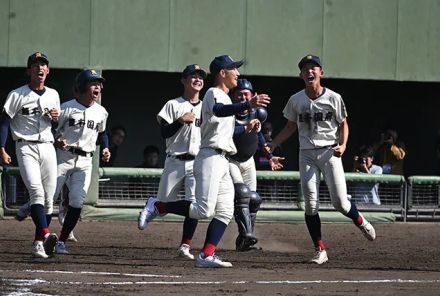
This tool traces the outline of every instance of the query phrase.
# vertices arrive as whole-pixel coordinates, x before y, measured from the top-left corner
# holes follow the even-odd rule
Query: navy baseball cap
[[[192,64],[187,66],[186,66],[184,70],[182,72],[182,77],[184,77],[197,73],[204,79],[207,77],[207,74],[205,70],[201,68],[198,64]]]
[[[49,61],[47,56],[44,54],[40,52],[36,52],[32,54],[28,57],[27,64],[27,68],[30,68],[32,64],[34,64],[37,60],[41,60],[42,61],[47,65],[49,65]]]
[[[251,82],[246,79],[238,79],[237,81],[237,85],[235,89],[233,90],[241,90],[245,89],[249,90],[253,93],[254,92],[253,87],[251,83]]]
[[[76,80],[78,85],[84,85],[88,83],[89,82],[94,81],[105,82],[105,79],[99,74],[98,74],[96,70],[90,69],[85,69],[87,70],[82,70],[78,75]]]
[[[241,67],[243,65],[243,61],[242,60],[238,61],[234,61],[229,55],[222,55],[214,58],[210,65],[210,70],[211,74],[215,75],[223,69],[228,69],[228,70]]]
[[[322,65],[319,57],[314,55],[309,54],[302,58],[298,64],[299,69],[301,70],[303,66],[307,63],[313,63],[317,65],[322,68]]]

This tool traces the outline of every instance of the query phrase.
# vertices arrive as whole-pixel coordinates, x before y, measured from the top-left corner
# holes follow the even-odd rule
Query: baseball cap
[[[215,75],[223,69],[232,69],[241,67],[243,65],[243,61],[242,60],[238,61],[234,61],[229,55],[222,55],[214,58],[210,65],[210,70],[211,74]]]
[[[198,64],[191,64],[187,66],[186,66],[184,70],[182,72],[182,77],[185,77],[193,74],[196,73],[200,74],[203,79],[207,78],[207,74],[205,70],[201,68]]]
[[[237,81],[237,85],[235,89],[233,90],[241,90],[245,89],[249,90],[253,93],[254,92],[253,87],[251,83],[251,82],[246,79],[238,79]]]
[[[313,55],[310,54],[303,57],[298,64],[299,69],[301,70],[303,66],[307,63],[313,63],[317,65],[322,68],[322,65],[319,57],[314,55]]]
[[[33,64],[38,60],[40,60],[46,63],[46,65],[49,65],[49,61],[47,56],[44,54],[40,52],[36,52],[32,54],[28,57],[27,64],[27,68],[30,68],[32,64]]]
[[[76,80],[78,85],[84,85],[88,83],[88,82],[95,81],[105,82],[105,79],[99,74],[98,74],[96,70],[90,69],[84,69],[86,70],[82,70],[78,75]]]

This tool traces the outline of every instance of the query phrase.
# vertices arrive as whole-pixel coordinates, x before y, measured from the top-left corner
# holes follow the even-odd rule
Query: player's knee
[[[255,191],[251,191],[250,193],[250,197],[249,208],[251,213],[255,213],[259,211],[262,201],[262,199],[260,195]]]
[[[74,208],[82,208],[84,203],[85,198],[83,197],[77,196],[79,197],[74,196],[70,196],[69,199],[69,206],[73,207]]]
[[[235,193],[234,202],[234,206],[237,208],[245,208],[249,207],[250,200],[251,196],[251,192],[248,186],[243,183],[235,183],[234,185]]]
[[[305,214],[311,216],[318,214],[319,206],[318,208],[318,203],[316,201],[308,202],[306,200],[305,205]]]

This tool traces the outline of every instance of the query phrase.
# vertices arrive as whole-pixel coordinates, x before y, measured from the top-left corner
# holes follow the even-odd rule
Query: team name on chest
[[[316,112],[312,114],[312,113],[309,112],[299,113],[299,122],[305,122],[307,123],[313,120],[314,122],[327,121],[331,121],[333,117],[333,112]]]
[[[100,122],[96,122],[93,120],[77,119],[73,118],[69,118],[69,126],[74,127],[72,126],[84,127],[84,126],[89,129],[98,131],[100,129],[101,125],[101,123]]]

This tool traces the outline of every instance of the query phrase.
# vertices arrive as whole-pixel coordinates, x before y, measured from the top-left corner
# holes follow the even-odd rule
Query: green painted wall
[[[437,65],[440,57],[440,0],[365,0],[361,1],[345,0],[173,0],[44,0],[0,0],[0,66],[21,67],[25,65],[26,58],[32,51],[41,50],[49,55],[52,67],[63,68],[79,68],[88,66],[105,69],[139,70],[173,72],[181,71],[185,65],[197,62],[207,67],[214,56],[226,53],[237,59],[245,58],[246,63],[240,72],[248,75],[293,76],[298,72],[296,65],[298,60],[307,53],[315,53],[322,57],[327,77],[338,78],[425,81],[440,81],[440,69]]]

